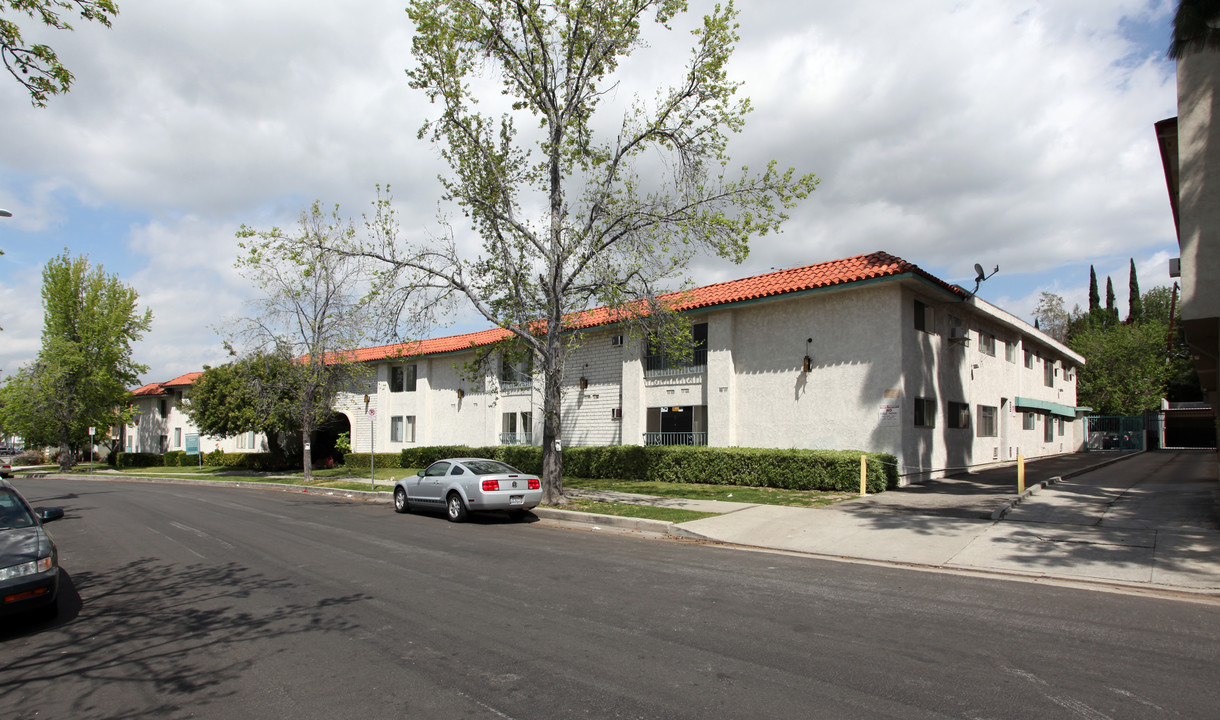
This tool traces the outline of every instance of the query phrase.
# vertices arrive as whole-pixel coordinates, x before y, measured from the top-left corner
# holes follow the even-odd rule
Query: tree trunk
[[[543,408],[543,466],[542,470],[543,504],[554,505],[566,504],[566,499],[563,494],[562,471],[562,452],[555,447],[558,443],[562,448],[560,416],[562,394],[560,372],[555,368],[550,368],[544,375]]]
[[[312,482],[313,479],[312,470],[311,445],[310,440],[312,432],[311,428],[305,427],[302,431],[302,443],[303,469],[305,482]]]
[[[61,439],[60,445],[60,449],[58,457],[59,471],[66,474],[72,470],[74,463],[74,454],[69,443],[66,439]]]

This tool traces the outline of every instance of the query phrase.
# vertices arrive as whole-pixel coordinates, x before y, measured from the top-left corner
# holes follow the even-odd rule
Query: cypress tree
[[[1100,308],[1100,299],[1096,274],[1093,266],[1091,264],[1090,269],[1089,302],[1089,311],[1090,315],[1095,315]]]
[[[1105,311],[1106,323],[1111,325],[1117,323],[1118,313],[1116,306],[1116,301],[1111,278],[1107,276],[1106,289],[1106,304]]]
[[[1129,289],[1129,306],[1128,323],[1137,323],[1142,321],[1143,317],[1142,299],[1139,288],[1136,270],[1133,257],[1130,262]]]

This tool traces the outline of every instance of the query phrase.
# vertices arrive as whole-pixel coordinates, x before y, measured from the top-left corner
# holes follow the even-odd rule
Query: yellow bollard
[[[1017,458],[1018,480],[1018,494],[1024,493],[1025,488],[1025,475],[1024,456],[1019,453]]]
[[[860,496],[863,497],[867,494],[866,486],[867,468],[867,459],[865,455],[861,455],[860,464]]]

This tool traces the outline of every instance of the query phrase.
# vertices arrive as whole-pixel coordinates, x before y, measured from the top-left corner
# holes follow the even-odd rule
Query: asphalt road
[[[64,506],[67,517],[48,526],[59,544],[65,582],[59,620],[38,626],[19,620],[0,629],[0,718],[294,718],[807,718],[1213,718],[1220,701],[1220,606],[1209,604],[831,561],[489,519],[458,526],[431,515],[397,516],[386,506],[293,493],[206,487],[40,479],[15,482],[35,504]]]

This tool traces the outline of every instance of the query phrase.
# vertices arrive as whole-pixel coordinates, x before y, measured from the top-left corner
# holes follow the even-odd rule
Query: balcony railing
[[[503,432],[499,436],[501,445],[532,445],[532,432],[523,432],[519,433]]]
[[[655,377],[675,375],[702,373],[706,371],[707,349],[698,349],[693,351],[691,358],[686,363],[672,361],[663,355],[649,355],[644,357],[644,377]]]
[[[707,432],[646,432],[645,437],[645,445],[684,445],[707,446]]]

